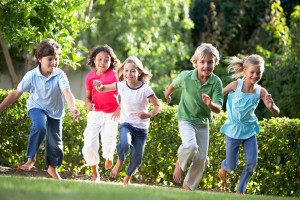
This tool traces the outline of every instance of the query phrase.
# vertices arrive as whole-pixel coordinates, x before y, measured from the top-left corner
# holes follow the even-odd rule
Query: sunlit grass
[[[269,196],[247,195],[243,196],[239,196],[235,194],[203,191],[199,190],[190,192],[181,189],[162,187],[142,185],[135,185],[124,186],[120,184],[108,183],[103,182],[97,183],[92,183],[88,181],[81,181],[67,180],[59,181],[46,178],[34,178],[15,176],[0,176],[0,199],[3,200],[51,200],[82,200],[91,200],[95,199],[100,200],[113,200],[117,199],[124,200],[173,200],[177,199],[182,200],[188,200],[193,199],[202,200],[242,200],[240,199],[258,200],[297,199],[295,198],[288,198]]]

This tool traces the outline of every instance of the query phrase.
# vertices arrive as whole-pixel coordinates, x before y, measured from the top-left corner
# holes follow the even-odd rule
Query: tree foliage
[[[78,53],[81,51],[86,51],[85,48],[76,44],[76,39],[79,35],[81,31],[86,29],[91,26],[94,20],[84,18],[84,13],[87,6],[87,1],[83,0],[54,0],[50,1],[32,0],[27,1],[17,0],[4,0],[0,2],[0,38],[2,42],[2,51],[6,52],[8,47],[11,55],[16,53],[19,57],[24,57],[23,63],[32,61],[32,52],[35,46],[42,40],[48,38],[52,38],[54,39],[63,46],[62,63],[70,66],[75,69],[79,64],[78,62],[85,58]],[[28,70],[33,67],[29,65],[23,72]],[[6,60],[8,60],[10,55],[6,55]]]
[[[180,62],[189,59],[191,47],[190,36],[190,30],[193,26],[193,22],[190,20],[189,13],[190,1],[173,0],[169,1],[158,0],[152,1],[142,1],[138,0],[124,1],[116,0],[104,1],[102,0],[94,5],[92,15],[99,19],[98,23],[96,27],[83,34],[82,39],[85,45],[90,49],[97,45],[104,44],[110,45],[114,50],[121,61],[131,55],[135,55],[139,57],[147,69],[152,72],[153,76],[151,83],[161,98],[162,94],[162,87],[170,83],[170,77],[173,71],[177,68],[183,69]],[[187,68],[192,68],[192,65],[188,65]]]
[[[269,90],[272,96],[276,96],[276,102],[280,107],[281,111],[281,115],[296,118],[300,118],[299,109],[300,111],[300,106],[298,103],[298,99],[300,95],[300,91],[299,87],[300,83],[300,57],[299,59],[300,51],[300,38],[299,34],[300,30],[299,23],[300,25],[300,6],[296,6],[293,13],[291,14],[290,25],[290,32],[291,42],[284,49],[284,54],[280,55],[275,55],[268,51],[269,59],[271,65],[267,72],[266,79],[264,83],[269,86]]]

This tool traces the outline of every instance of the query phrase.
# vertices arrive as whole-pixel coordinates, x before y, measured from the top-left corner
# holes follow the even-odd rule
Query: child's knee
[[[130,144],[126,143],[120,143],[119,145],[119,149],[122,151],[128,151],[130,148]]]
[[[247,166],[247,170],[248,172],[252,172],[253,173],[254,172],[256,168],[258,163],[256,162],[252,162],[254,163],[248,163]]]

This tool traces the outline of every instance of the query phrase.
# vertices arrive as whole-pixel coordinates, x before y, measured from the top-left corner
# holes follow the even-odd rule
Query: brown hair
[[[92,66],[90,67],[95,68],[95,65],[94,60],[98,53],[103,52],[101,51],[108,53],[111,59],[111,63],[109,67],[109,68],[114,69],[121,63],[115,54],[113,50],[110,46],[106,45],[102,45],[94,48],[93,52],[89,55],[88,60],[88,61],[87,65]]]
[[[37,62],[39,62],[38,60],[44,57],[48,56],[61,55],[62,51],[61,45],[58,44],[55,40],[51,39],[44,39],[46,40],[42,40],[40,43],[36,48],[35,52],[35,56],[37,60]]]

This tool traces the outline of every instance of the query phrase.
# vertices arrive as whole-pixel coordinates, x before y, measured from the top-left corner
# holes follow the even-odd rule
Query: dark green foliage
[[[300,119],[275,118],[260,120],[261,133],[257,135],[259,150],[259,157],[257,169],[254,174],[249,183],[247,189],[247,194],[260,194],[282,196],[300,196],[300,153]],[[172,177],[177,157],[177,150],[181,142],[178,130],[178,125],[175,116],[177,110],[177,106],[168,106],[164,104],[161,112],[155,117],[151,121],[148,138],[142,165],[137,173],[133,178],[133,181],[152,183],[160,183],[166,185],[172,185]],[[27,141],[27,137],[30,127],[30,120],[26,113],[26,100],[29,94],[24,94],[19,100],[0,114],[0,165],[15,167],[21,162],[25,160],[25,156]],[[86,116],[87,112],[85,107],[84,102],[78,100],[76,104],[81,113],[80,119],[80,123],[74,123],[71,116],[68,112],[64,118],[63,129],[64,152],[65,154],[63,165],[59,168],[60,172],[67,172],[74,175],[80,173],[90,173],[82,167],[84,160],[81,152],[83,144],[83,132],[86,126]],[[218,131],[226,119],[225,112],[215,116],[210,125],[210,136],[209,157],[210,161],[206,169],[202,180],[199,185],[199,189],[218,191],[220,188],[218,174],[221,162],[225,157],[225,145],[224,136]],[[224,186],[227,191],[234,192],[241,172],[245,164],[243,152],[241,147],[239,166],[235,173],[228,175],[228,183]],[[36,166],[41,169],[45,168],[43,155],[44,151],[43,145],[37,156],[37,161]],[[104,171],[104,160],[101,158],[100,169],[101,175],[109,176],[109,171]],[[118,178],[119,181],[124,177],[129,155],[125,163]],[[6,97],[9,91],[0,90],[0,102]],[[114,158],[117,159],[116,153]]]

